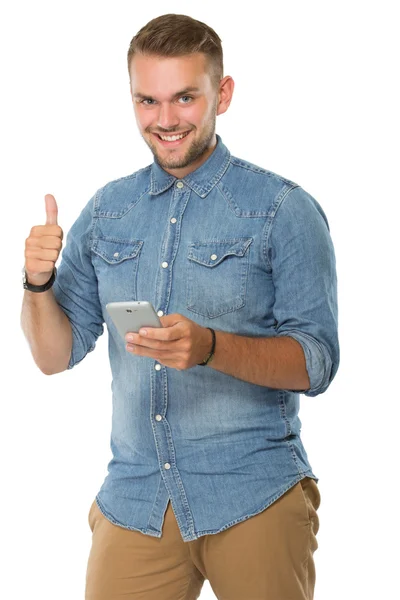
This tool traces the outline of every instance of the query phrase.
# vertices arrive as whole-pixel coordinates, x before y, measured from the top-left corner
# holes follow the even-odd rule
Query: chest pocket
[[[137,275],[140,253],[143,244],[142,240],[126,241],[128,242],[110,239],[95,239],[92,243],[92,261],[98,280],[98,287],[100,300],[102,304],[114,301],[125,301],[137,299]]]
[[[253,238],[239,238],[221,241],[204,241],[195,242],[189,245],[188,258],[187,288],[186,293],[187,308],[195,313],[211,318],[217,317],[223,314],[237,310],[245,305],[248,274],[249,248]]]

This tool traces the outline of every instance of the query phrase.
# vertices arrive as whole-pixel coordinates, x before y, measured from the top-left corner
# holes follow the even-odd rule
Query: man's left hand
[[[160,317],[163,328],[145,327],[141,328],[138,333],[127,333],[125,337],[127,344],[126,349],[136,355],[149,357],[168,367],[178,370],[186,370],[202,362],[210,351],[212,343],[211,331],[178,313],[174,313]]]

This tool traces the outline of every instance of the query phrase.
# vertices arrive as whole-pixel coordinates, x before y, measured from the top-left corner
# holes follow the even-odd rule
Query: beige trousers
[[[320,492],[314,479],[306,477],[295,485],[265,510],[217,534],[206,535],[190,542],[183,542],[170,502],[165,515],[162,538],[157,538],[117,526],[106,519],[94,501],[91,506],[88,518],[92,536],[92,543],[87,566],[85,600],[195,600],[199,598],[204,580],[208,580],[217,600],[313,600],[315,581],[315,570],[313,555],[318,546],[316,537],[319,527],[317,512],[320,502]]]

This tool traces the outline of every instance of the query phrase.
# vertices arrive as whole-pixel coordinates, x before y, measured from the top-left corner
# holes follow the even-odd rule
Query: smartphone
[[[107,304],[106,308],[117,330],[125,342],[125,335],[129,332],[139,332],[140,328],[145,326],[152,327],[162,327],[161,322],[152,304],[147,301],[126,301],[122,302],[112,302]]]

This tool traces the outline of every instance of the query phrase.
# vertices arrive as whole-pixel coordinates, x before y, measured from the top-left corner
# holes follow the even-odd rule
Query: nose
[[[179,124],[179,120],[178,116],[175,111],[174,107],[167,103],[163,103],[165,104],[160,104],[160,107],[157,122],[157,126],[163,129],[168,130],[175,128]]]

